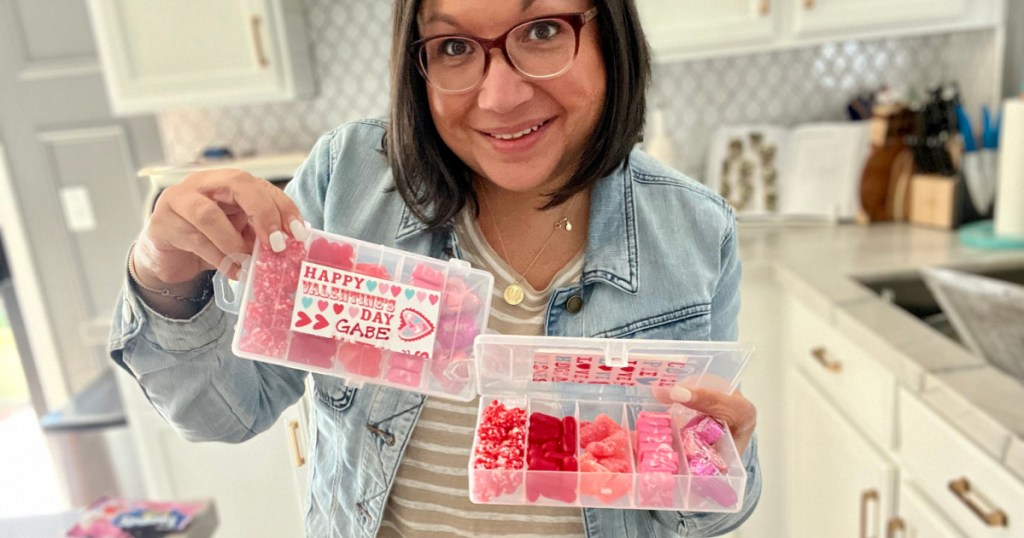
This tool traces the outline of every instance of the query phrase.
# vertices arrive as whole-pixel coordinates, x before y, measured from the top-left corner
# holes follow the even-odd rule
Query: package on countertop
[[[208,502],[170,502],[122,499],[118,498],[101,498],[86,509],[75,525],[67,531],[66,536],[72,538],[130,538],[138,536],[161,536],[183,531],[189,527],[194,517],[208,509]]]
[[[753,351],[751,346],[734,343],[485,335],[476,338],[475,351],[481,396],[480,408],[469,465],[470,499],[481,504],[524,504],[713,512],[738,512],[742,507],[747,474],[727,426],[678,404],[658,403],[651,388],[669,389],[677,383],[731,393],[736,388],[740,374]]]
[[[373,383],[469,402],[477,395],[472,343],[475,337],[487,327],[494,276],[457,259],[443,261],[312,229],[304,243],[288,237],[284,251],[277,253],[258,241],[250,258],[243,260],[238,282],[229,282],[221,272],[214,279],[216,300],[221,309],[239,314],[232,347],[237,356],[343,378],[350,384]]]

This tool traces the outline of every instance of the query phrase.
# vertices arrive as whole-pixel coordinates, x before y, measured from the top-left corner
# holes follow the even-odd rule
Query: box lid
[[[478,386],[481,394],[519,394],[558,393],[561,397],[574,396],[580,399],[626,401],[653,401],[652,387],[670,388],[678,383],[684,386],[709,388],[727,393],[734,391],[742,371],[753,352],[753,345],[731,342],[685,341],[522,336],[483,334],[476,338],[474,355],[477,361]]]

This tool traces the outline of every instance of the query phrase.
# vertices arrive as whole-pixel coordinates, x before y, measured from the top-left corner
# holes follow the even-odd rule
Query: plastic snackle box
[[[241,261],[242,269],[237,283],[229,282],[221,270],[214,278],[215,298],[222,310],[239,314],[231,349],[237,356],[343,378],[351,384],[370,382],[465,401],[473,399],[477,393],[472,341],[488,324],[493,275],[470,267],[467,262],[453,259],[447,262],[312,229],[305,243],[288,238],[284,252],[276,253],[258,241],[250,258]]]
[[[731,393],[738,383],[738,377],[754,348],[738,343],[480,335],[474,342],[481,395],[480,409],[469,466],[470,498],[474,503],[547,505],[737,513],[742,507],[747,475],[728,429],[722,425],[683,406],[658,403],[653,390],[668,390],[677,383]]]

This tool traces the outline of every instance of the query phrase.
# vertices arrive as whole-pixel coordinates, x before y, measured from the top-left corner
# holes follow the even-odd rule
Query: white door
[[[964,538],[963,534],[938,511],[934,506],[918,493],[915,487],[907,481],[903,481],[900,485],[898,509],[899,518],[893,518],[887,526],[889,536],[904,538]]]
[[[896,481],[896,468],[851,426],[802,374],[795,374],[791,394],[791,433],[788,467],[791,533],[796,538],[828,537],[833,538],[881,538],[884,534],[884,525],[892,514]]]
[[[968,10],[967,0],[788,0],[794,4],[794,33],[799,36],[826,36],[833,32],[851,30],[892,30],[912,24],[926,24],[930,22],[956,19]]]
[[[81,390],[112,364],[106,351],[112,309],[125,274],[123,265],[128,244],[141,227],[138,217],[144,192],[135,173],[140,166],[163,159],[156,121],[152,116],[127,119],[111,117],[95,51],[86,5],[80,0],[0,0],[0,142],[6,149],[9,176],[7,180],[18,214],[3,217],[19,221],[7,231],[22,236],[9,242],[28,246],[18,261],[31,269],[31,278],[13,282],[20,297],[40,387],[48,411],[62,406],[71,395]]]
[[[637,5],[645,32],[658,61],[662,61],[685,55],[690,56],[717,51],[730,46],[747,45],[768,41],[774,37],[781,3],[789,0],[638,0]]]

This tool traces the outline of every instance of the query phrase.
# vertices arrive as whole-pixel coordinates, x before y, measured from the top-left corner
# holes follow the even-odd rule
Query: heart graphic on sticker
[[[357,319],[357,317],[361,309],[359,307],[355,306],[351,306],[348,310],[349,316],[353,319]]]
[[[311,323],[313,321],[309,317],[305,312],[299,311],[297,315],[298,320],[294,323],[296,327],[302,327]]]
[[[303,307],[307,309],[311,306],[313,302],[313,298],[309,297],[303,297],[301,301]]]
[[[391,286],[387,284],[381,283],[379,287],[379,293],[382,295],[386,295],[389,293]]]
[[[367,281],[366,283],[366,287],[368,291],[373,292],[377,286],[377,282],[375,281]]]
[[[340,304],[334,304],[333,306],[333,310],[335,314],[340,315],[344,310],[344,305]]]
[[[328,306],[328,302],[323,300],[319,301],[318,301],[317,305],[320,311],[323,312]]]
[[[395,297],[397,298],[401,292],[401,290],[399,286],[392,286],[391,289],[391,294]]]
[[[433,295],[433,294],[429,296],[429,301],[431,305],[435,305],[440,297],[437,295]]]
[[[328,320],[324,316],[320,314],[316,314],[315,318],[317,322],[311,327],[315,330],[319,330],[324,328],[328,326],[329,324]]]
[[[414,289],[407,289],[406,291],[405,289],[405,294],[406,298],[411,300],[412,298],[415,294],[416,293]]]
[[[398,330],[400,339],[404,341],[414,341],[419,340],[433,333],[435,327],[422,313],[410,308],[406,308],[401,312],[400,317],[401,322]]]
[[[417,292],[416,295],[418,302],[423,302],[424,298],[426,297],[426,293],[424,292]]]

